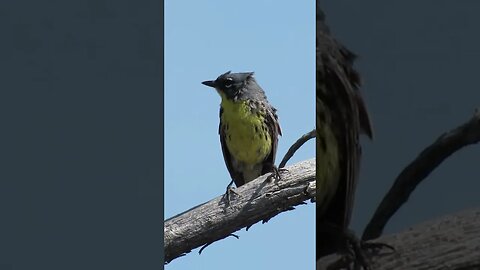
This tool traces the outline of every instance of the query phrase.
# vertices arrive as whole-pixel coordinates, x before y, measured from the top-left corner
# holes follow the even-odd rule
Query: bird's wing
[[[366,133],[369,137],[373,136],[372,128],[365,105],[359,91],[360,77],[353,67],[355,55],[330,36],[329,30],[324,21],[324,16],[317,3],[317,83],[321,79],[323,102],[331,112],[331,125],[338,142],[340,161],[340,177],[336,194],[324,217],[328,221],[345,228],[348,226],[352,212],[356,185],[358,177],[361,150],[359,142],[359,131]],[[319,90],[317,84],[317,96]]]
[[[227,147],[226,140],[225,126],[222,125],[222,124],[220,120],[219,129],[218,133],[219,132],[222,151],[225,163],[227,167],[229,173],[237,188],[238,187],[246,183],[245,182],[245,181],[242,173],[234,169],[232,157]],[[223,111],[222,107],[221,109],[220,107],[220,119],[221,119]]]
[[[326,81],[328,91],[335,91],[337,96],[334,102],[335,108],[331,108],[332,114],[332,129],[337,140],[340,161],[339,168],[339,181],[337,191],[327,211],[326,217],[334,219],[334,223],[346,228],[349,223],[353,207],[355,190],[358,176],[360,155],[358,110],[355,97],[351,92],[352,88],[350,84],[337,61],[330,56],[323,57],[325,67],[325,71],[327,75]]]
[[[272,144],[270,153],[264,161],[264,165],[262,169],[262,174],[264,174],[272,171],[272,168],[275,164],[275,159],[277,150],[278,140],[278,136],[281,136],[282,134],[280,126],[276,112],[276,109],[272,106],[266,103],[266,112],[265,123],[268,128],[269,133],[271,138],[271,144]]]

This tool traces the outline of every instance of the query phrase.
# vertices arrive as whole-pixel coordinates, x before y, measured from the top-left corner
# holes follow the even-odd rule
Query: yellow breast
[[[318,216],[322,215],[329,205],[337,190],[339,184],[340,170],[340,156],[337,138],[332,127],[330,112],[321,100],[317,98],[316,105],[317,106],[316,129],[317,134],[316,137],[316,168],[317,190],[321,190],[321,192],[317,192],[317,214]],[[324,115],[325,120],[323,120],[319,117],[320,113]]]
[[[269,154],[272,148],[272,139],[266,125],[264,125],[264,116],[252,110],[246,101],[239,101],[237,102],[231,101],[223,97],[221,105],[223,109],[223,111],[221,118],[222,123],[224,126],[226,138],[225,138],[228,149],[233,158],[248,165],[254,165],[262,162]]]

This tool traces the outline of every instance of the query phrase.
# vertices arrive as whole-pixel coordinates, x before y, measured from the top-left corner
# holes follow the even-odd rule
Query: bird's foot
[[[223,195],[223,199],[225,202],[226,206],[229,206],[233,198],[233,194],[237,196],[240,194],[236,192],[232,186],[233,182],[233,181],[227,186],[225,194]]]
[[[369,242],[361,240],[361,248],[365,251],[371,256],[374,256],[380,254],[380,251],[384,249],[389,249],[392,253],[395,252],[395,248],[391,245],[385,243],[377,242]]]
[[[284,168],[278,168],[277,166],[273,165],[272,168],[272,173],[268,176],[266,180],[270,182],[270,181],[274,180],[277,181],[281,180],[281,175],[280,173],[284,172],[288,172],[288,170]]]
[[[353,231],[347,230],[344,232],[345,244],[345,249],[341,258],[329,265],[327,269],[331,270],[338,269],[353,269],[358,270],[362,269],[367,270],[371,270],[371,264],[372,266],[371,257],[379,254],[380,250],[387,248],[394,252],[395,250],[393,246],[384,243],[372,242],[367,242],[362,240],[357,237]]]

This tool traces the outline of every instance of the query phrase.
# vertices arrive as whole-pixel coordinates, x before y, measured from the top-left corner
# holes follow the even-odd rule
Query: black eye
[[[233,79],[231,78],[227,78],[224,85],[225,85],[226,88],[230,88],[231,87],[233,83]]]

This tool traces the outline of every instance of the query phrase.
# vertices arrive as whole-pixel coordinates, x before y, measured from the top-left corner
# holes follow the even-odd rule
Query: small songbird
[[[355,190],[358,179],[361,151],[359,136],[362,132],[373,139],[373,130],[365,104],[359,91],[360,83],[360,76],[353,67],[355,55],[331,36],[328,28],[325,24],[325,17],[317,2],[317,38],[316,45],[317,49],[316,78],[316,153],[317,199],[316,203],[317,247],[317,259],[345,248],[349,225],[353,207]]]
[[[233,73],[229,71],[221,75],[215,80],[201,82],[203,84],[215,88],[221,97],[219,135],[224,159],[232,180],[227,187],[227,198],[228,202],[230,188],[233,183],[238,187],[264,174],[272,172],[277,176],[278,171],[274,164],[278,140],[281,130],[275,108],[269,103],[264,91],[257,83],[252,72]]]

